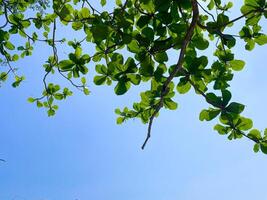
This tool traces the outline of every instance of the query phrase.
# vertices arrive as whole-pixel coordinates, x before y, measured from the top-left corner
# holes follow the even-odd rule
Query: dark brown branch
[[[176,66],[174,70],[167,79],[163,85],[162,91],[161,92],[160,101],[154,112],[150,118],[149,123],[148,129],[147,136],[145,140],[143,146],[142,144],[142,149],[144,149],[151,135],[151,130],[154,118],[155,118],[157,114],[163,106],[164,97],[168,92],[168,87],[171,82],[178,72],[182,70],[183,68],[183,63],[187,47],[191,40],[196,26],[199,18],[199,12],[198,5],[196,0],[191,0],[192,7],[193,13],[192,21],[191,22],[186,35],[183,42],[180,52],[179,58]]]
[[[99,14],[100,16],[101,14],[101,12],[96,9],[92,6],[88,0],[84,0],[84,2],[86,2],[91,9],[94,15],[95,12]]]
[[[212,17],[213,21],[216,21],[214,15],[206,9],[199,3],[198,4],[203,11]]]
[[[217,29],[220,30],[218,29],[224,28],[228,25],[233,23],[249,15],[254,12],[255,12],[257,13],[250,18],[252,18],[256,16],[258,15],[256,14],[260,14],[258,13],[263,11],[260,10],[252,10],[238,17],[233,19],[226,23],[225,23],[219,27],[215,28]],[[209,27],[206,26],[201,24],[202,23],[198,22],[198,26],[203,29],[207,29],[208,31]],[[204,10],[204,11],[209,13],[208,11]],[[211,13],[209,14],[213,16]],[[214,18],[213,19],[215,22]],[[204,9],[203,7],[202,9]]]
[[[224,24],[223,27],[224,27],[237,21],[245,17],[254,12],[257,12],[259,10],[252,10],[248,12],[230,21]]]
[[[64,71],[61,71],[58,67],[58,71],[60,75],[68,81],[69,81],[71,85],[82,91],[83,88],[84,90],[85,86],[83,85],[78,85],[75,83],[62,72]]]
[[[5,2],[4,5],[4,9],[6,21],[5,24],[0,27],[1,29],[7,26],[8,22],[7,13],[7,8]]]

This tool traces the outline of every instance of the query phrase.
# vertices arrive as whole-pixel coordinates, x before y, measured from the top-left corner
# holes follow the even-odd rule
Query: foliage
[[[246,42],[245,49],[251,51],[257,45],[263,45],[267,43],[267,37],[262,31],[259,21],[267,19],[267,4],[265,0],[245,0],[241,10],[241,15],[234,19],[229,19],[228,12],[233,6],[232,2],[225,3],[220,0],[142,0],[116,0],[116,6],[112,12],[97,9],[87,0],[56,0],[52,2],[39,0],[0,0],[0,16],[3,23],[0,27],[0,51],[2,56],[1,63],[8,68],[1,67],[0,82],[4,82],[10,76],[14,77],[13,87],[17,87],[26,78],[17,74],[17,70],[13,65],[17,60],[32,54],[34,44],[38,42],[43,43],[52,49],[53,54],[49,57],[43,66],[45,73],[43,80],[44,90],[39,98],[28,98],[29,102],[35,102],[37,106],[46,108],[49,116],[53,116],[58,108],[55,102],[65,99],[72,94],[69,88],[65,88],[53,83],[47,83],[47,77],[53,74],[58,74],[87,95],[90,93],[85,76],[88,72],[88,64],[94,63],[97,75],[93,78],[96,85],[115,85],[114,92],[118,95],[124,95],[131,87],[148,83],[152,86],[149,90],[142,92],[140,102],[133,103],[132,109],[127,108],[114,110],[119,116],[116,123],[120,124],[131,118],[140,118],[143,123],[148,123],[148,131],[146,139],[142,148],[144,148],[150,136],[153,121],[163,107],[172,110],[177,109],[177,103],[172,99],[177,93],[184,94],[193,89],[198,95],[203,97],[210,106],[202,111],[199,117],[200,121],[209,121],[219,117],[219,123],[214,128],[220,135],[227,135],[230,140],[245,137],[255,142],[254,151],[267,153],[267,128],[262,135],[259,130],[253,128],[253,121],[241,115],[244,109],[244,104],[231,101],[230,82],[233,78],[234,72],[242,70],[246,64],[232,53],[232,49],[240,39]],[[74,31],[78,31],[85,37],[81,40],[57,39],[57,27],[60,23]],[[57,44],[65,43],[73,49],[66,58],[60,58],[57,52]],[[230,34],[226,31],[240,19],[243,23],[238,35]],[[214,51],[215,61],[208,60],[205,51],[212,44],[216,44],[216,50]],[[84,44],[94,44],[96,53],[90,55],[83,51]],[[169,50],[177,51],[177,63],[169,64]],[[26,45],[18,46],[11,36],[23,37]],[[107,0],[99,0],[100,5],[105,6]],[[76,83],[80,78],[80,84]]]

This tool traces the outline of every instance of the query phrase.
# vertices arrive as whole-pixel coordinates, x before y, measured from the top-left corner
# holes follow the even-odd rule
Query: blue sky
[[[0,200],[102,200],[168,200],[181,199],[185,200],[200,199],[211,200],[266,199],[266,170],[267,162],[266,155],[252,153],[253,143],[245,139],[229,142],[225,136],[219,136],[213,129],[214,121],[208,123],[198,121],[198,113],[207,106],[203,99],[192,92],[176,98],[179,103],[179,109],[175,111],[162,110],[160,116],[155,120],[151,139],[144,151],[140,149],[145,137],[147,127],[138,120],[129,121],[121,126],[116,125],[114,109],[118,107],[124,107],[139,99],[139,88],[133,88],[127,95],[118,97],[113,93],[113,89],[109,87],[97,87],[91,84],[91,95],[86,96],[74,90],[75,94],[65,102],[60,104],[60,108],[55,117],[49,119],[45,112],[28,103],[26,99],[30,96],[38,95],[42,88],[41,78],[44,73],[40,69],[42,63],[51,52],[41,47],[36,47],[35,55],[17,63],[28,79],[19,88],[14,89],[7,83],[1,88],[0,99],[1,104],[0,157],[8,161],[0,164]],[[253,118],[255,126],[262,131],[266,126],[266,109],[265,102],[267,97],[266,90],[267,81],[266,76],[266,65],[267,47],[258,47],[252,52],[246,52],[241,43],[235,50],[237,58],[246,60],[246,66],[244,70],[236,75],[232,84],[233,100],[246,104],[245,116]],[[91,65],[90,72],[95,68]],[[232,15],[237,16],[237,12]]]

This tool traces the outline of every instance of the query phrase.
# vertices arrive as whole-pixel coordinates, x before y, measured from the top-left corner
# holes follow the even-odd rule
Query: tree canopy
[[[235,55],[232,50],[241,40],[245,42],[245,50],[252,51],[256,45],[267,45],[267,36],[263,32],[260,23],[265,21],[267,17],[267,5],[266,0],[245,0],[240,9],[240,16],[230,19],[228,12],[233,7],[233,2],[225,2],[218,0],[115,0],[116,5],[114,9],[110,11],[96,7],[88,0],[55,0],[51,2],[47,0],[0,0],[0,45],[1,59],[0,84],[9,78],[14,80],[11,85],[17,88],[26,77],[17,72],[16,61],[32,54],[37,43],[44,43],[52,53],[43,64],[44,75],[43,80],[44,89],[38,97],[30,97],[28,101],[46,109],[49,116],[53,116],[58,108],[56,103],[72,95],[71,88],[61,86],[47,80],[52,75],[61,76],[75,88],[82,91],[87,95],[91,94],[87,86],[91,84],[87,79],[88,65],[95,65],[95,74],[93,82],[97,85],[112,85],[116,95],[124,95],[131,87],[149,84],[151,89],[140,93],[140,102],[134,102],[132,108],[116,109],[117,123],[120,124],[129,119],[140,118],[142,122],[148,124],[148,131],[142,149],[150,138],[153,121],[159,114],[162,108],[173,110],[177,109],[178,104],[173,99],[176,94],[184,94],[193,89],[198,97],[202,98],[211,106],[201,111],[199,117],[200,121],[210,121],[218,117],[220,122],[213,127],[220,135],[226,135],[231,140],[246,137],[255,143],[254,148],[255,152],[261,151],[267,155],[267,129],[263,132],[253,127],[253,121],[242,115],[245,105],[231,100],[230,83],[236,71],[240,71],[245,67],[245,62],[239,59],[240,55]],[[78,32],[83,38],[73,38],[66,32],[64,38],[60,38],[56,28],[63,24],[67,29]],[[206,52],[210,45],[215,45],[214,60],[209,59]],[[64,45],[69,46],[71,50],[66,57],[59,55]],[[170,51],[176,52],[177,58],[175,63],[170,63]],[[86,45],[94,46],[94,53],[90,55],[86,50]],[[239,33],[231,33],[231,27],[239,28]],[[19,37],[25,41],[23,45],[17,43]],[[101,0],[98,3],[105,7],[106,0]]]

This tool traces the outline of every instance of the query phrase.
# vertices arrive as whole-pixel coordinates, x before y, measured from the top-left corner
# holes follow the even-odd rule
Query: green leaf
[[[178,104],[169,98],[163,100],[165,101],[163,102],[165,107],[171,110],[176,110],[178,106]]]
[[[17,61],[19,58],[20,57],[16,54],[12,56],[12,61]]]
[[[227,108],[226,106],[226,109],[227,111],[232,113],[239,114],[244,111],[245,106],[239,103],[233,102],[231,103],[230,104]]]
[[[141,50],[137,41],[136,40],[132,40],[127,46],[129,51],[133,53],[140,53],[141,51]]]
[[[105,6],[106,4],[106,0],[101,0],[100,2],[102,6]]]
[[[218,124],[214,126],[214,130],[216,130],[219,134],[224,135],[228,134],[229,133],[231,129],[228,127],[223,126],[219,124]]]
[[[267,35],[261,35],[258,37],[256,37],[254,41],[259,45],[263,45],[267,44]]]
[[[245,64],[245,62],[241,60],[231,60],[233,61],[229,61],[229,64],[232,69],[236,71],[240,71],[244,68]]]
[[[105,65],[97,64],[95,68],[96,72],[100,74],[107,75],[107,69]]]
[[[29,97],[28,100],[28,102],[32,103],[36,101],[36,99],[31,97]]]
[[[120,0],[116,0],[116,5],[118,6],[122,6],[122,1]]]
[[[130,82],[135,85],[139,85],[141,81],[141,76],[137,74],[127,74],[127,78],[129,78]]]
[[[206,109],[202,110],[199,116],[199,120],[202,121],[207,120],[205,121],[210,121],[215,118],[219,115],[221,111],[218,109],[211,109],[207,110]]]
[[[153,1],[154,0],[143,0],[139,1],[141,2],[141,8],[145,10],[150,13],[156,12],[155,11],[155,5]]]
[[[105,82],[107,77],[105,76],[95,76],[94,79],[94,83],[97,85],[103,85]]]
[[[24,76],[18,77],[20,76],[15,76],[15,81],[12,83],[12,87],[16,88],[16,86],[17,88],[24,79],[25,81],[25,77]]]
[[[234,47],[236,43],[236,39],[231,35],[227,34],[223,34],[222,38],[223,44],[224,44],[229,48],[230,48]]]
[[[47,112],[48,116],[50,117],[55,115],[55,110],[53,109],[49,109]]]
[[[149,21],[150,21],[151,17],[145,15],[141,15],[139,19],[137,20],[136,24],[139,28],[143,28],[144,26],[148,25]]]
[[[73,22],[72,24],[72,28],[77,31],[78,30],[82,29],[83,27],[83,23],[81,22]]]
[[[261,139],[261,135],[260,131],[256,129],[252,129],[252,131],[251,129],[248,135],[249,137],[257,141]]]
[[[0,81],[6,81],[8,77],[8,74],[6,72],[2,72],[1,74],[0,72]]]
[[[119,108],[116,108],[115,111],[116,114],[121,115],[122,112],[121,112]]]
[[[68,60],[63,60],[59,62],[59,68],[64,71],[68,71],[72,69],[72,67],[76,64],[72,62],[74,61]]]
[[[197,37],[193,39],[195,47],[200,50],[204,50],[208,48],[209,46],[209,42],[202,37],[200,36]]]
[[[124,122],[125,118],[123,117],[118,117],[116,122],[118,123],[116,124],[122,124]]]
[[[168,56],[166,52],[159,52],[161,53],[156,53],[154,56],[155,60],[159,63],[163,63],[168,61]]]
[[[36,104],[38,108],[39,108],[43,107],[43,103],[42,103],[39,101],[37,101]]]
[[[89,18],[90,16],[90,10],[88,8],[84,7],[80,10],[80,11],[82,18]]]
[[[245,49],[249,51],[252,51],[254,49],[255,45],[255,41],[251,39],[250,38],[247,42],[246,46],[245,44]]]
[[[126,93],[129,89],[130,88],[130,84],[129,82],[119,81],[115,87],[114,90],[117,95],[122,95]]]
[[[188,92],[191,88],[191,84],[185,79],[183,79],[185,80],[181,79],[176,88],[177,90],[180,94],[184,94]]]
[[[89,89],[86,87],[84,87],[83,91],[85,95],[89,95],[90,93]]]
[[[84,77],[81,78],[81,82],[84,86],[86,83],[86,78]]]
[[[153,29],[149,27],[145,27],[142,31],[142,34],[146,36],[146,38],[147,38],[151,41],[155,40],[154,39],[154,33]]]
[[[129,57],[126,61],[125,64],[126,72],[129,73],[136,73],[138,70],[136,63],[135,65],[135,60],[133,58]]]
[[[220,106],[222,103],[221,98],[216,95],[213,93],[207,93],[206,96],[206,100],[207,102],[212,104],[213,105]]]
[[[179,24],[171,24],[169,27],[169,28],[173,33],[180,34],[186,32],[187,28],[187,25],[182,23],[177,23]]]
[[[181,0],[177,1],[180,6],[185,9],[186,9],[190,8],[191,4],[190,5],[190,1],[186,0]]]
[[[217,18],[217,23],[218,27],[224,27],[226,23],[227,24],[229,21],[229,17],[225,15],[222,13],[218,15]]]
[[[93,37],[96,42],[101,42],[106,39],[107,39],[111,31],[111,28],[108,26],[104,24],[97,24],[99,25],[94,25],[91,29],[91,30]]]
[[[57,93],[54,95],[55,99],[60,100],[62,100],[64,97],[64,95],[60,93]]]
[[[260,144],[256,143],[253,148],[253,150],[255,153],[259,152],[260,146]]]
[[[265,154],[267,154],[267,144],[265,141],[264,143],[260,143],[260,147],[261,151]]]
[[[237,128],[241,130],[246,131],[252,128],[253,126],[253,121],[251,119],[242,117],[240,118],[241,122],[237,125]]]
[[[15,47],[11,42],[7,41],[5,44],[5,47],[10,50],[14,50],[15,48]]]
[[[154,70],[154,68],[152,64],[148,62],[143,62],[142,64],[141,62],[141,67],[139,69],[139,73],[144,76],[146,77],[150,77],[153,76]]]
[[[73,7],[69,4],[65,4],[61,10],[60,11],[59,15],[62,20],[63,18],[63,23],[65,19],[65,21],[69,21],[73,18],[72,17],[71,15],[73,11]]]
[[[214,8],[215,4],[214,0],[210,0],[210,2],[207,7],[208,7],[209,10],[212,10]]]
[[[227,90],[222,90],[222,96],[223,102],[222,102],[224,107],[225,106],[230,102],[228,101],[230,101],[232,96],[230,92]]]

